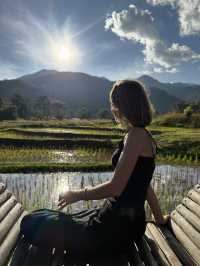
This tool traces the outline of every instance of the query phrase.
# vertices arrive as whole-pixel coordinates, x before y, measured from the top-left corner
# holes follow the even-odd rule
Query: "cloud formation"
[[[140,10],[134,5],[130,5],[127,10],[123,10],[119,12],[114,11],[110,16],[108,16],[105,22],[105,29],[110,30],[121,38],[134,41],[143,44],[144,46],[143,54],[145,55],[145,60],[148,64],[153,65],[154,72],[169,72],[173,73],[177,71],[177,67],[183,62],[194,62],[200,60],[200,54],[195,53],[190,47],[176,43],[172,43],[172,45],[168,47],[162,39],[161,39],[154,23],[154,20],[151,13],[147,10]]]
[[[1,61],[0,68],[0,79],[7,77],[6,78],[6,79],[10,79],[15,78],[19,75],[20,71],[21,70],[17,68],[15,64],[14,66],[12,63],[5,61],[0,58],[0,63]]]
[[[151,14],[148,10],[138,10],[135,5],[129,5],[129,9],[127,10],[123,10],[120,12],[115,12],[117,11],[112,12],[111,16],[106,19],[105,24],[105,29],[107,30],[109,29],[116,34],[122,38],[133,40],[140,43],[145,44],[146,44],[147,40],[148,42],[157,38],[157,33],[155,29],[153,24],[153,20],[154,20]]]
[[[177,0],[147,0],[147,3],[154,5],[165,5],[169,4],[173,5]]]
[[[183,35],[193,35],[200,34],[200,0],[147,0],[147,3],[154,5],[166,5],[170,4],[173,7],[177,9],[180,26],[180,34]]]

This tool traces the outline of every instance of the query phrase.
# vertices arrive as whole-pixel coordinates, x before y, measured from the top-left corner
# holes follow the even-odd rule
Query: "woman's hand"
[[[69,190],[65,192],[60,194],[59,197],[58,204],[59,210],[62,209],[69,204],[75,203],[76,202],[80,200],[80,191],[71,191]]]
[[[166,214],[168,215],[164,215],[163,214],[162,219],[156,220],[155,221],[157,225],[165,225],[170,224],[170,214]]]

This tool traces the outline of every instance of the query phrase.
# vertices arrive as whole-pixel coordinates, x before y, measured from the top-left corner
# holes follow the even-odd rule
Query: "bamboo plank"
[[[144,262],[145,265],[152,266],[157,266],[158,264],[151,253],[151,249],[144,237],[142,238],[138,241],[137,242],[137,246],[139,250],[140,256]]]
[[[21,205],[22,204],[17,203],[11,210],[3,220],[0,224],[0,243],[2,243],[3,239],[4,239],[11,228],[17,220],[21,213],[22,213],[23,209]]]
[[[145,236],[146,234],[146,239],[151,249],[152,253],[152,254],[158,263],[158,265],[160,265],[164,266],[168,265],[170,266],[170,264],[167,260],[164,253],[163,252],[160,248],[160,247],[156,245],[155,239],[151,232],[149,231],[148,227],[146,227]]]
[[[170,246],[180,260],[182,262],[183,266],[194,266],[196,265],[193,259],[190,255],[184,248],[177,240],[167,228],[163,227],[162,226],[161,230],[168,242]]]
[[[26,256],[23,264],[19,266],[50,266],[51,264],[52,255],[52,251],[50,250],[45,249],[41,249],[38,247],[31,245],[29,246],[28,252]],[[61,266],[63,264],[59,265]]]
[[[193,190],[188,193],[188,197],[192,199],[194,201],[200,206],[200,193],[197,192]]]
[[[34,266],[38,265],[36,263],[36,255],[37,247],[30,245],[29,250],[28,248],[28,252],[25,258],[23,265],[20,266]]]
[[[76,256],[72,255],[66,255],[64,266],[104,266],[128,266],[128,254],[127,256],[123,254],[120,254],[114,257],[98,257],[94,258],[94,257],[86,259],[82,259]],[[138,265],[136,264],[135,264],[136,266]]]
[[[171,225],[173,232],[177,239],[181,244],[187,251],[191,256],[197,265],[199,265],[200,261],[200,251],[199,249],[191,240],[179,226],[180,225],[177,225],[175,221],[172,218],[171,223]]]
[[[187,235],[196,246],[200,249],[200,233],[194,229],[194,227],[180,214],[177,211],[173,211],[171,215],[171,217],[176,223]]]
[[[25,237],[22,237],[18,242],[16,247],[11,258],[10,263],[8,266],[23,266],[25,259],[29,251],[30,244],[23,238]]]
[[[0,209],[1,207],[1,206],[4,202],[10,198],[12,194],[10,194],[12,193],[7,190],[4,190],[6,191],[2,191],[4,192],[0,194]]]
[[[134,242],[131,247],[131,249],[128,255],[128,259],[130,264],[130,266],[140,266],[144,265],[142,259],[140,257],[139,253],[138,248]]]
[[[200,184],[197,184],[194,188],[194,190],[198,192],[199,194],[200,192]]]
[[[20,224],[22,219],[26,213],[27,212],[23,212],[21,216],[19,218],[16,223],[9,232],[8,234],[4,240],[0,247],[0,266],[3,266],[9,258],[9,256],[12,250],[15,246],[19,235],[20,228]]]
[[[200,206],[195,202],[191,199],[189,198],[184,198],[182,202],[186,207],[196,215],[199,217],[200,220]]]
[[[3,219],[8,213],[17,202],[15,197],[14,196],[10,196],[12,197],[10,198],[1,206],[0,211],[0,223]]]
[[[0,184],[0,194],[5,191],[6,187],[5,184],[1,183]]]
[[[176,209],[193,227],[200,232],[200,221],[199,217],[198,217],[185,207],[183,206],[185,205],[180,204],[182,205],[178,205]]]
[[[64,250],[62,250],[54,249],[52,253],[53,253],[52,255],[52,259],[51,266],[60,266],[64,264],[65,256]]]
[[[153,235],[155,240],[157,244],[165,255],[166,258],[169,263],[174,266],[181,266],[180,260],[178,258],[174,252],[170,247],[161,231],[160,231],[158,227],[154,226],[156,225],[152,223],[148,223],[147,226],[149,230],[152,234]]]

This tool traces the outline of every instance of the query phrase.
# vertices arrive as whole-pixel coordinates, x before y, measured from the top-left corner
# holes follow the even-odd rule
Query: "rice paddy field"
[[[21,174],[23,173],[11,174],[0,174],[0,182],[6,183],[9,190],[11,190],[16,196],[19,201],[22,202],[24,207],[29,210],[33,210],[39,208],[48,208],[57,209],[58,198],[59,194],[65,190],[72,189],[79,189],[88,186],[92,187],[96,185],[109,180],[112,176],[112,172],[108,171],[109,172],[68,172],[46,173],[29,173]],[[189,167],[165,165],[157,165],[154,176],[152,181],[152,185],[160,201],[163,212],[167,213],[173,210],[181,201],[183,197],[187,194],[188,190],[196,184],[200,182],[200,167]],[[87,208],[100,207],[104,200],[93,201],[83,201],[67,206],[63,211],[67,213],[72,213]],[[147,218],[151,220],[151,211],[146,203],[146,208]]]
[[[55,209],[58,195],[62,188],[78,188],[87,185],[94,185],[112,178],[111,156],[118,143],[123,137],[125,132],[110,120],[90,120],[70,119],[72,120],[28,121],[19,120],[17,121],[5,121],[0,123],[0,181],[7,183],[8,188],[14,193],[27,209],[32,209],[44,207]],[[199,165],[200,153],[200,128],[191,129],[187,128],[166,127],[152,126],[149,129],[156,140],[158,144],[157,165],[154,177],[152,183],[159,198],[164,212],[169,212],[177,205],[191,187],[200,181],[200,169]],[[70,212],[81,208],[99,206],[102,201],[94,202],[80,202],[67,207],[65,211]]]

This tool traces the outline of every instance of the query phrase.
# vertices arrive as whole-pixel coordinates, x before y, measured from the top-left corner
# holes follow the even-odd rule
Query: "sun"
[[[68,60],[70,57],[70,51],[68,51],[68,49],[64,46],[62,46],[58,51],[58,59],[60,59],[62,61],[68,61]]]
[[[76,54],[75,50],[71,47],[62,45],[62,46],[58,48],[57,55],[58,60],[61,62],[69,62],[73,63],[73,62],[75,59],[75,54]]]
[[[62,68],[63,67],[76,65],[80,63],[80,61],[81,55],[80,50],[76,44],[75,41],[71,40],[67,40],[64,38],[56,38],[58,39],[54,39],[48,44],[49,48],[48,53],[49,51],[49,57],[51,58],[51,62],[58,68]]]
[[[58,65],[73,65],[77,63],[80,58],[80,53],[77,48],[76,45],[65,41],[61,41],[59,42],[55,42],[53,46],[52,53],[54,60],[54,62]]]

